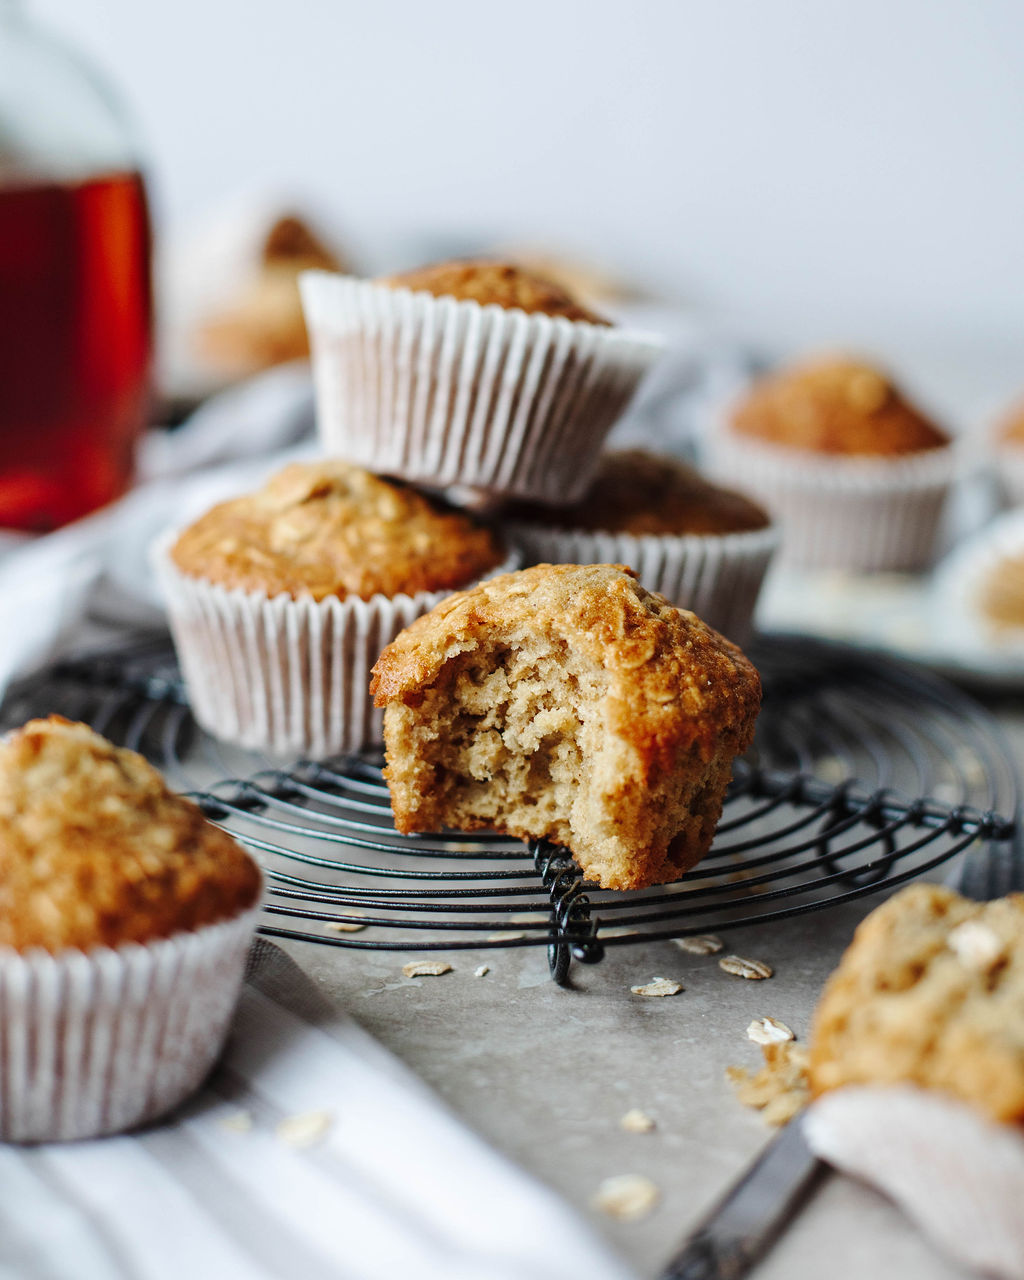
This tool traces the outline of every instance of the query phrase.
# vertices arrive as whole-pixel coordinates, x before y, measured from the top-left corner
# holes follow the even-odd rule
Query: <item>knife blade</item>
[[[790,1121],[698,1226],[662,1274],[662,1280],[739,1280],[761,1259],[823,1173],[825,1167],[810,1150],[804,1137],[800,1118]]]

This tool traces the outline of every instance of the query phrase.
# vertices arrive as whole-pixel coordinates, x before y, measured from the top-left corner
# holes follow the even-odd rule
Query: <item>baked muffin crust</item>
[[[738,649],[691,614],[641,587],[630,570],[610,565],[538,565],[451,596],[397,637],[376,663],[371,691],[385,711],[386,776],[398,830],[492,827],[516,836],[547,837],[571,849],[586,874],[608,888],[631,888],[674,879],[705,854],[713,836],[734,757],[749,746],[760,701],[758,673]]]
[[[529,272],[509,263],[483,259],[466,259],[430,265],[381,279],[379,283],[392,287],[476,302],[484,306],[493,304],[508,309],[519,309],[529,314],[540,313],[569,320],[607,326],[610,322],[582,305],[563,288],[539,275]]]
[[[894,457],[948,446],[949,437],[911,405],[886,375],[870,365],[843,358],[827,358],[787,369],[759,381],[733,411],[731,424],[736,433],[777,445],[829,454]]]
[[[117,748],[85,726],[56,716],[31,722],[0,740],[0,944],[20,950],[38,946],[52,952],[150,941],[231,918],[256,904],[261,876],[252,858],[230,837],[207,821],[194,803],[171,792],[159,774],[138,753]]]
[[[1024,1121],[1024,894],[984,903],[973,902],[940,885],[916,884],[900,892],[865,918],[824,991],[814,1019],[810,1068],[811,1088],[816,1094],[848,1084],[911,1084],[948,1091],[1002,1121]]]
[[[508,519],[569,530],[624,533],[632,535],[719,535],[767,528],[771,519],[756,503],[734,491],[718,487],[683,461],[638,450],[611,451],[603,455],[594,480],[585,498],[570,506],[554,508],[523,502],[508,505],[504,514]]]
[[[502,563],[506,555],[496,534],[472,518],[410,488],[340,460],[290,464],[257,492],[217,505],[181,534],[171,551],[171,558],[181,572],[232,589],[324,599],[328,596],[370,598],[378,592],[387,596],[459,588]]]

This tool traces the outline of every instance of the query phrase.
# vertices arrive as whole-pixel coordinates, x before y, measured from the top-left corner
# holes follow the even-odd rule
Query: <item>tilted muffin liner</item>
[[[200,1086],[221,1052],[236,1003],[259,910],[254,908],[229,920],[152,942],[84,951],[71,949],[52,954],[37,948],[24,952],[0,947],[0,1139],[13,1143],[81,1139],[119,1132],[152,1121],[179,1104]]]
[[[774,446],[742,437],[722,424],[707,437],[709,473],[759,500],[780,524],[780,561],[801,567],[846,569],[854,572],[915,570],[932,563],[944,505],[957,469],[957,449],[952,446],[896,458],[833,456]]]
[[[743,641],[749,636],[753,614],[766,571],[779,539],[775,527],[721,535],[641,535],[560,529],[539,524],[513,521],[506,523],[507,535],[522,548],[528,563],[618,563],[633,568],[644,587],[695,613],[706,623],[732,640]]]
[[[603,441],[664,344],[653,335],[426,294],[323,272],[307,272],[301,278],[303,304],[310,336],[320,436],[326,450],[377,472],[437,487],[459,486],[558,504],[582,496],[592,476]]]
[[[451,594],[451,590],[385,596],[314,599],[234,590],[180,572],[169,555],[176,534],[159,539],[153,553],[193,714],[200,725],[213,735],[248,748],[319,759],[381,745],[383,713],[374,709],[369,693],[372,667],[383,648],[413,621]],[[514,552],[489,576],[519,568],[520,556]]]

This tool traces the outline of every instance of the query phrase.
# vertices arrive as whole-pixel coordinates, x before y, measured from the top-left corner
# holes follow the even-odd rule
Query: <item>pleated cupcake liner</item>
[[[123,1131],[156,1119],[182,1102],[201,1085],[222,1050],[238,996],[259,909],[252,909],[229,920],[145,944],[50,953],[37,949],[22,952],[0,947],[0,1140],[23,1143],[91,1138]]]
[[[753,614],[767,569],[778,544],[778,531],[774,528],[720,535],[639,535],[559,529],[533,523],[506,522],[507,535],[521,547],[529,563],[618,563],[633,568],[645,588],[664,595],[673,603],[696,613],[704,622],[734,641],[744,642],[751,632]]]
[[[319,430],[325,450],[377,472],[439,488],[457,486],[558,504],[582,496],[592,476],[604,439],[664,345],[653,335],[425,294],[314,270],[301,277],[302,298],[311,344]]]
[[[894,1200],[933,1243],[972,1273],[1009,1280],[1024,1280],[1024,1214],[1020,1211],[1024,1189],[1024,1137],[1017,1125],[999,1124],[949,1094],[906,1086],[848,1086],[819,1098],[804,1118],[804,1133],[813,1152],[839,1170],[873,1186]]]
[[[958,451],[952,446],[897,458],[826,456],[747,440],[722,425],[707,437],[707,468],[710,474],[761,501],[781,527],[780,561],[805,568],[833,568],[856,572],[916,570],[933,563],[942,513],[958,467]]]
[[[281,756],[321,759],[379,746],[382,742],[383,713],[374,708],[369,693],[371,670],[384,647],[406,627],[452,593],[449,589],[388,597],[378,593],[370,599],[329,597],[321,601],[233,589],[181,573],[169,555],[176,536],[173,532],[158,540],[153,550],[153,560],[165,600],[191,708],[199,724],[217,738]],[[515,551],[488,577],[518,568],[522,558]]]

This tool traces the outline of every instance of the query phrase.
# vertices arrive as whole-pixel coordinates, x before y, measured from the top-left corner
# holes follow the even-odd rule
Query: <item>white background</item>
[[[1017,0],[556,0],[165,0],[35,0],[31,7],[89,51],[130,101],[148,146],[159,214],[165,227],[192,226],[225,200],[272,186],[307,194],[332,211],[374,268],[426,251],[492,238],[547,243],[626,269],[666,296],[741,317],[756,332],[781,343],[849,341],[877,350],[929,351],[937,368],[950,354],[1010,387],[1024,385],[1024,5]]]

